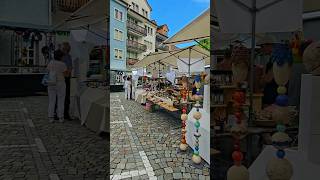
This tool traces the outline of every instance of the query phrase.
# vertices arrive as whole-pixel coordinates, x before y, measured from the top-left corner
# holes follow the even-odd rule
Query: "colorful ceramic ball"
[[[181,139],[181,143],[184,144],[186,144],[186,140],[185,139]]]
[[[202,116],[200,112],[195,112],[193,115],[193,117],[197,120],[201,119],[201,115]]]
[[[242,152],[238,151],[234,151],[232,154],[232,157],[234,161],[242,161],[243,160],[243,156]]]
[[[278,150],[277,153],[277,157],[281,159],[283,159],[285,156],[285,151],[283,150]]]
[[[201,96],[197,95],[194,95],[194,99],[197,101],[200,101],[201,100]]]
[[[198,151],[199,151],[199,147],[197,146],[195,146],[195,150]]]
[[[282,150],[288,147],[289,147],[291,139],[286,133],[280,132],[276,132],[272,137],[272,142],[273,146],[279,150]]]
[[[276,128],[277,128],[277,131],[281,132],[285,132],[286,128],[286,126],[281,124],[278,124]]]
[[[292,178],[293,172],[293,168],[290,162],[286,159],[285,158],[281,159],[277,158],[274,158],[269,161],[267,165],[266,172],[267,175],[270,180],[289,180]]]
[[[242,165],[239,166],[235,165],[230,168],[229,169],[227,173],[227,180],[249,180],[249,172],[247,168]]]
[[[200,122],[198,121],[195,122],[195,127],[198,129],[200,126]]]
[[[200,151],[196,150],[192,153],[195,155],[199,156],[199,152]]]
[[[182,109],[182,111],[185,115],[186,112],[186,109]]]
[[[192,161],[196,164],[200,164],[201,162],[201,157],[198,155],[193,155],[192,157]]]
[[[234,138],[238,138],[240,139],[244,138],[247,134],[247,130],[246,126],[245,126],[241,124],[235,124],[232,128],[231,126],[231,130],[230,130],[232,135],[233,135]]]
[[[241,119],[242,115],[241,112],[236,112],[235,115],[238,120]]]
[[[278,95],[276,98],[276,104],[280,106],[287,106],[288,104],[288,96],[286,95]]]
[[[194,135],[197,139],[198,138],[202,135],[198,132],[195,132]]]
[[[180,146],[180,150],[185,151],[187,149],[188,145],[185,143],[181,143]]]
[[[277,89],[277,93],[280,94],[285,94],[287,92],[287,88],[284,86],[279,86]]]
[[[273,111],[272,114],[272,120],[274,121],[278,124],[288,124],[289,122],[289,108],[285,106],[276,106]]]
[[[281,86],[285,86],[287,83],[289,79],[291,70],[291,66],[287,63],[286,62],[283,66],[279,66],[276,62],[275,64],[274,62],[273,67],[274,78],[277,84]]]
[[[188,119],[188,115],[186,114],[182,114],[181,116],[181,120],[186,121]]]

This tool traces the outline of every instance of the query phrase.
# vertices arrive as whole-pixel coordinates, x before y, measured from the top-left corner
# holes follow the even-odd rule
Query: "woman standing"
[[[127,100],[130,99],[131,95],[131,84],[130,77],[127,77],[125,81],[125,86],[124,84],[125,88],[125,97]]]
[[[67,76],[68,70],[66,65],[62,60],[64,55],[62,51],[57,49],[54,53],[54,60],[50,61],[47,67],[48,73],[49,71],[48,92],[49,99],[48,114],[49,122],[53,122],[54,120],[54,115],[56,100],[57,102],[57,115],[61,123],[64,122],[64,106],[66,91],[65,76]]]

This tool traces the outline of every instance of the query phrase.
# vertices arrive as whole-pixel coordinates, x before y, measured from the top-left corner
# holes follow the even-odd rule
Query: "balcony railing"
[[[137,52],[145,52],[147,50],[147,46],[145,45],[132,40],[127,40],[127,46],[128,50],[129,50]]]
[[[135,23],[131,21],[127,21],[127,25],[128,29],[139,34],[144,35],[142,36],[147,36],[147,32],[146,28],[142,27]]]
[[[56,2],[56,6],[59,10],[67,12],[72,12],[70,13],[74,12],[84,5],[90,1],[92,0],[55,0]]]
[[[138,62],[140,60],[133,58],[127,58],[127,65],[131,66]]]
[[[169,47],[164,45],[160,45],[160,43],[156,43],[156,49],[159,49],[164,51],[168,51],[169,49]]]

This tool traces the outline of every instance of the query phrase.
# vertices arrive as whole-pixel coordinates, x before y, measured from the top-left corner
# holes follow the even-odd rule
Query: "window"
[[[115,9],[115,14],[114,15],[115,19],[120,20],[118,21],[123,21],[123,12],[117,9]]]
[[[119,49],[114,49],[114,55],[115,59],[123,59],[123,50]]]
[[[153,30],[154,29],[150,28],[150,35],[153,35]]]
[[[139,7],[136,3],[136,12],[140,13],[139,12]]]
[[[145,17],[149,18],[148,17],[148,11],[145,11]]]
[[[118,40],[119,41],[123,41],[123,32],[121,30],[115,29],[114,34],[114,39]]]
[[[152,42],[151,42],[144,40],[144,44],[146,45],[148,50],[152,50]]]
[[[145,11],[142,7],[142,11],[144,17],[145,15]]]

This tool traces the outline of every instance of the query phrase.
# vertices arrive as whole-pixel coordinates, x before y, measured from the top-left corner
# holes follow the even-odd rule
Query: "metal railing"
[[[144,36],[147,36],[147,29],[131,21],[127,21],[127,26],[129,31],[130,30],[140,34]]]
[[[138,42],[131,40],[127,40],[127,48],[130,50],[141,52],[145,52],[147,50],[147,46]]]
[[[90,1],[92,0],[55,0],[56,5],[56,9],[57,8],[62,11],[69,12],[73,12],[75,11]]]

